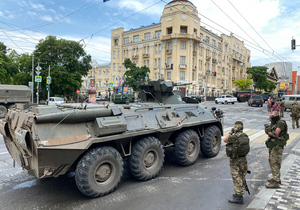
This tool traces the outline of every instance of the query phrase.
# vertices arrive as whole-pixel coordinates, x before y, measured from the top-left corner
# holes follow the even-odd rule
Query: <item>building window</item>
[[[155,38],[160,38],[161,34],[161,30],[157,31],[155,31]]]
[[[118,45],[118,39],[114,39],[115,46],[116,45]]]
[[[210,43],[210,39],[207,35],[206,37],[206,41],[205,39],[206,43]]]
[[[113,57],[115,60],[116,56],[116,51],[113,51]]]
[[[192,76],[192,81],[195,81],[195,73],[193,71]]]
[[[218,42],[218,48],[221,49],[221,43]]]
[[[185,65],[185,59],[186,57],[184,56],[180,56],[180,65]]]
[[[135,35],[137,36],[133,36],[133,41],[134,43],[139,42],[139,35]]]
[[[201,34],[200,32],[200,38],[204,37],[203,36],[202,32]]]
[[[167,71],[167,80],[171,80],[171,71]]]
[[[119,57],[119,49],[118,51],[118,59]]]
[[[169,68],[172,62],[172,58],[170,57],[167,58],[167,64]]]
[[[170,27],[165,30],[167,30],[167,34],[172,34],[172,27]]]
[[[116,65],[115,67],[115,63],[113,63],[113,71],[115,71]]]
[[[212,45],[215,46],[215,40],[212,40]]]
[[[159,52],[161,52],[161,44],[157,45],[159,46]]]
[[[147,60],[147,66],[149,69],[149,60]]]
[[[157,80],[157,73],[155,73],[155,80]]]
[[[180,33],[187,33],[187,26],[180,26]]]
[[[186,48],[186,41],[181,41],[181,49],[185,50]]]
[[[98,81],[98,87],[101,87],[101,81]]]
[[[172,49],[172,42],[168,42],[167,47],[167,49],[170,53]]]
[[[158,64],[159,70],[161,67],[161,60],[162,59],[158,58]]]
[[[155,47],[155,51],[157,54],[158,50],[158,45],[156,43]]]
[[[180,71],[180,80],[185,80],[185,71]]]
[[[157,68],[157,59],[155,57],[155,68]]]
[[[144,36],[145,41],[146,40],[150,40],[150,31],[149,33],[145,33]]]
[[[127,38],[124,38],[124,44],[128,44],[129,42],[129,37],[125,37]]]
[[[101,74],[101,68],[98,72],[98,75],[100,78]]]
[[[136,63],[136,67],[139,67],[139,64],[137,60]]]

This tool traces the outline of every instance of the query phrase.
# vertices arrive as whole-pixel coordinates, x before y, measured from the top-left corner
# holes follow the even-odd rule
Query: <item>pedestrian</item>
[[[292,126],[294,130],[295,127],[295,123],[298,129],[299,127],[299,120],[300,108],[297,103],[296,99],[295,98],[291,108],[291,112],[290,116],[292,117]]]
[[[270,119],[271,123],[270,125],[266,124],[265,125],[265,131],[268,136],[268,140],[265,142],[267,147],[269,150],[269,164],[271,169],[272,175],[271,179],[266,180],[270,183],[265,185],[266,188],[278,188],[281,183],[280,176],[280,172],[283,150],[284,146],[285,146],[288,139],[289,139],[288,128],[286,122],[280,118],[278,111],[272,111],[270,116],[272,117]]]
[[[280,100],[280,108],[281,106],[280,111],[280,117],[284,117],[285,106],[285,102],[281,99]]]
[[[248,168],[247,163],[247,159],[246,157],[250,150],[249,138],[243,131],[243,123],[240,121],[235,121],[234,127],[228,135],[223,139],[226,144],[226,153],[229,158],[230,156],[230,168],[233,181],[234,188],[235,194],[233,194],[233,198],[228,200],[228,201],[232,203],[243,204],[243,195],[246,189],[246,182],[245,177],[247,173]]]
[[[281,108],[280,103],[280,102],[277,98],[274,104],[271,109],[271,111],[278,111],[279,112]]]
[[[269,117],[267,118],[270,118],[270,114],[272,106],[272,99],[270,95],[269,98],[267,102],[267,108]]]

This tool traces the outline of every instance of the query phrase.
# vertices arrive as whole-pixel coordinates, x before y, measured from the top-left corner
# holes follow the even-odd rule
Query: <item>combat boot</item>
[[[268,180],[266,181],[270,182],[274,181],[273,178],[266,179]],[[279,180],[279,184],[281,184],[281,180]]]
[[[277,182],[273,180],[274,181],[272,181],[268,184],[265,185],[266,188],[279,188],[279,182]]]
[[[233,198],[228,200],[231,204],[232,203],[243,204],[244,203],[243,200],[243,196],[239,196],[235,194],[233,194]]]

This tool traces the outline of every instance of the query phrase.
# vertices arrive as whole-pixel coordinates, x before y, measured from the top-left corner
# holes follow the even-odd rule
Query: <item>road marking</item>
[[[3,154],[7,154],[9,152],[1,152],[0,155]]]
[[[256,142],[260,143],[264,141],[268,138],[267,135],[264,130],[262,130],[258,132],[249,137],[250,139],[250,141]]]
[[[287,145],[285,146],[287,146],[300,135],[299,133],[290,133],[289,136],[289,140],[287,141]]]
[[[258,132],[256,131],[260,131],[256,129],[253,129],[247,132],[244,132],[249,136],[252,134]]]

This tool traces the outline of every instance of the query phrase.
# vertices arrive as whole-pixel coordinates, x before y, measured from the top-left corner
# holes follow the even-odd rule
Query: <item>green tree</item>
[[[51,76],[52,82],[50,87],[51,91],[51,95],[61,95],[65,96],[73,94],[78,89],[80,89],[82,81],[81,77],[87,75],[88,71],[92,68],[90,64],[91,60],[91,56],[86,54],[81,44],[77,42],[63,39],[58,39],[54,36],[49,36],[44,40],[40,40],[35,49],[34,54],[39,61],[40,67],[41,65],[42,87],[44,99],[46,95],[46,78],[48,75],[48,70],[50,65]]]
[[[138,68],[140,67],[136,67],[136,64],[132,63],[130,59],[125,59],[124,64],[125,68],[130,70],[125,72],[126,79],[124,83],[133,88],[134,92],[138,90],[138,82],[145,81],[145,78],[150,72],[149,68],[145,66]]]
[[[7,49],[6,45],[3,44],[5,43],[0,42],[0,83],[5,84],[11,84],[8,72],[8,65],[10,64],[10,60],[8,56],[6,55],[7,51]]]
[[[264,90],[266,91],[268,89],[269,85],[269,81],[267,79],[267,74],[268,74],[267,70],[268,68],[264,66],[254,66],[252,67],[247,69],[247,74],[251,74],[252,76],[252,81],[253,79],[255,89]]]
[[[250,79],[245,79],[241,78],[243,79],[235,80],[233,83],[242,91],[243,91],[247,88],[251,88],[250,87],[253,83],[254,82]]]
[[[268,81],[269,83],[267,89],[265,91],[269,92],[273,92],[274,89],[276,89],[276,84],[274,82]]]

